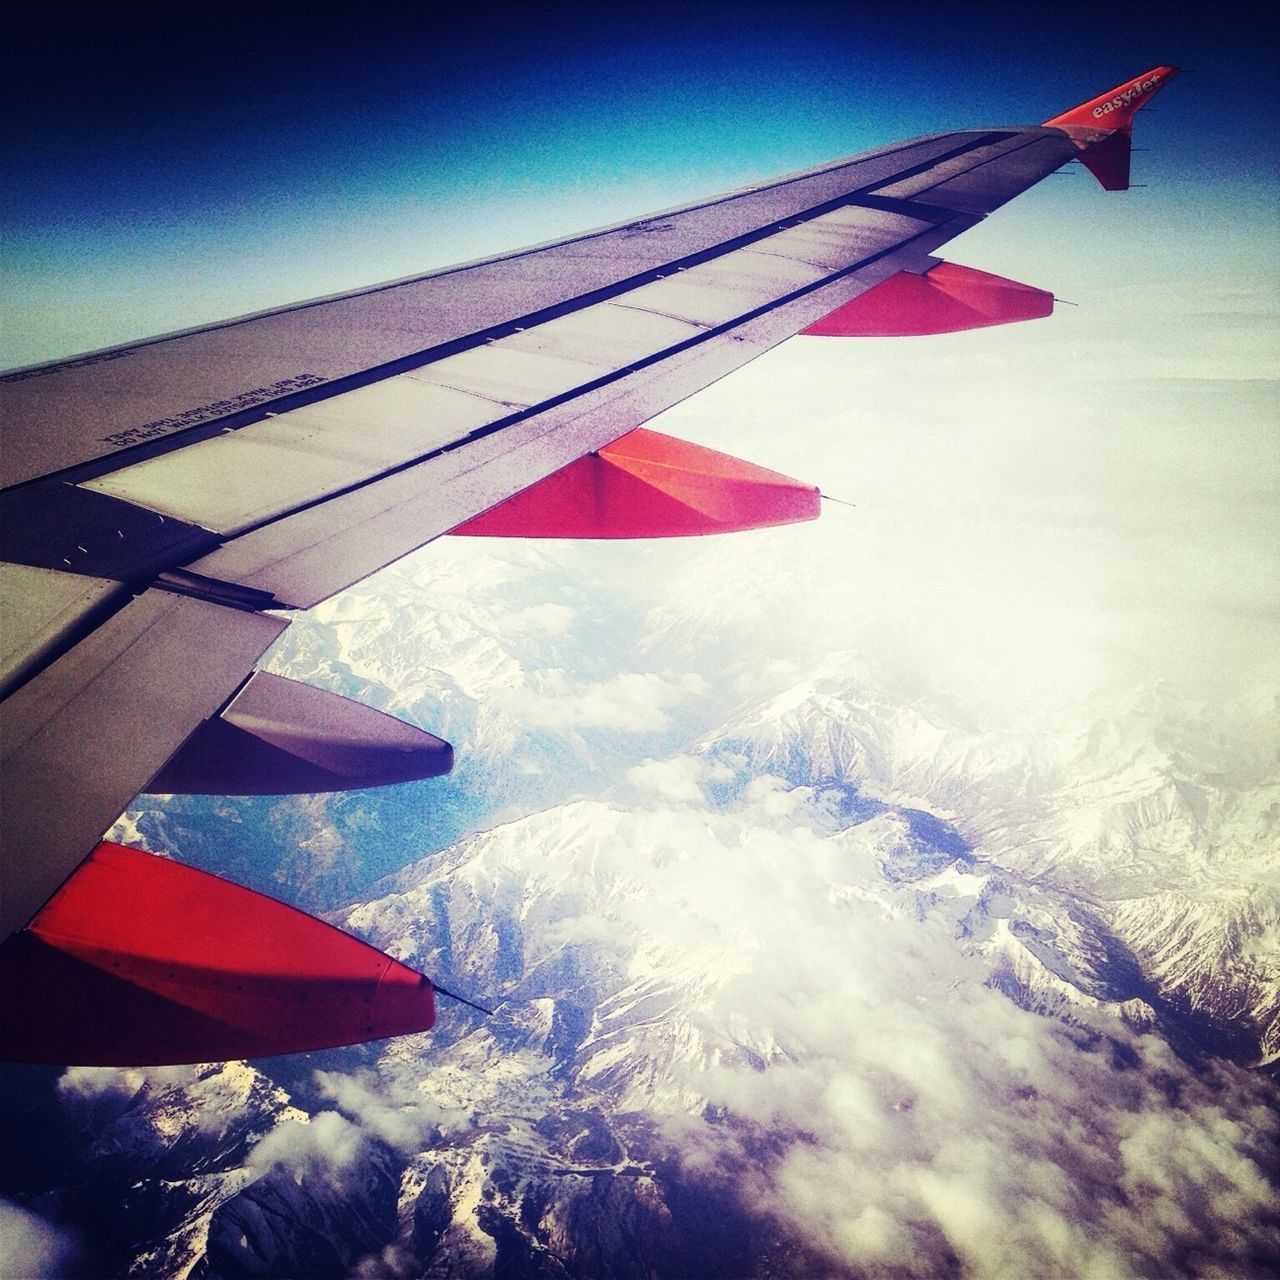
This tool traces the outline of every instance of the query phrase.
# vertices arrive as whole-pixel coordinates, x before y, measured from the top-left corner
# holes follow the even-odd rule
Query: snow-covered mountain
[[[1135,692],[1131,704],[1091,723],[1069,722],[1058,735],[1013,733],[999,739],[925,698],[904,705],[901,694],[859,660],[841,657],[822,672],[751,712],[697,749],[702,754],[740,758],[749,770],[775,772],[794,785],[832,779],[852,785],[864,799],[922,808],[950,820],[981,866],[996,872],[1020,906],[1059,902],[1053,931],[1065,948],[1095,959],[1074,967],[1124,974],[1134,997],[1159,1000],[1179,1026],[1188,1014],[1219,1051],[1246,1062],[1275,1062],[1280,1033],[1280,773],[1273,748],[1249,748],[1247,759],[1204,758],[1214,742],[1213,725],[1165,688]],[[1159,725],[1166,741],[1152,742],[1151,725]]]
[[[1007,1253],[1051,1273],[1090,1263],[1153,1273],[1188,1251],[1210,1251],[1246,1274],[1261,1268],[1274,1189],[1266,1182],[1269,1090],[1229,1064],[1186,1066],[1168,1048],[1179,1029],[1143,996],[1139,966],[1117,963],[1105,925],[1068,898],[977,860],[946,822],[886,803],[870,806],[837,782],[802,786],[689,754],[642,767],[608,798],[573,802],[496,828],[403,870],[384,896],[345,912],[343,923],[497,1010],[491,1019],[446,1001],[438,1029],[376,1048],[220,1068],[138,1073],[76,1071],[62,1081],[59,1129],[90,1136],[80,1168],[114,1163],[126,1180],[108,1232],[64,1186],[38,1204],[56,1218],[78,1209],[98,1251],[134,1232],[113,1267],[161,1275],[858,1275],[869,1256],[889,1274],[933,1274],[949,1255],[975,1275],[1008,1275],[946,1216],[961,1187],[986,1199],[969,1209],[985,1231],[1011,1232]],[[1180,1222],[1138,1238],[1131,1207],[1158,1192],[1161,1211]],[[1195,1215],[1204,1196],[1230,1215],[1231,1233]],[[1088,1223],[1108,1217],[1129,1225],[1098,1239]],[[1150,1162],[1169,1143],[1170,1186]],[[1152,1105],[1173,1090],[1176,1113]]]
[[[577,796],[608,795],[613,780],[639,767],[646,787],[662,795],[687,788],[726,804],[753,779],[775,778],[790,788],[824,788],[846,823],[886,808],[909,816],[913,839],[949,854],[964,853],[981,873],[1018,887],[1015,899],[1057,920],[1037,925],[1041,953],[1049,932],[1096,959],[1062,961],[1077,972],[1124,970],[1129,997],[1158,1004],[1170,1022],[1243,1064],[1273,1062],[1280,1050],[1280,759],[1264,736],[1225,738],[1207,712],[1165,685],[1132,690],[1121,704],[1062,706],[1055,719],[993,732],[953,699],[917,689],[881,661],[837,651],[797,681],[792,671],[757,672],[751,687],[773,684],[777,691],[754,702],[741,698],[739,672],[718,664],[714,638],[701,669],[689,669],[689,619],[675,656],[656,654],[652,616],[641,670],[617,620],[637,613],[635,596],[600,571],[568,575],[553,552],[526,548],[505,557],[465,548],[451,557],[437,555],[344,595],[309,624],[295,624],[273,661],[275,670],[352,694],[452,738],[460,759],[453,778],[392,791],[278,800],[175,799],[143,809],[134,827],[142,839],[312,909],[333,909],[408,859],[448,846],[467,831],[502,823]]]

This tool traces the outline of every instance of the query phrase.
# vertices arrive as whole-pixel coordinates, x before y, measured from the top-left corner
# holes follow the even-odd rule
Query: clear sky
[[[1101,23],[1029,6],[913,4],[908,12],[855,4],[531,6],[478,8],[443,19],[434,5],[278,5],[25,7],[5,41],[2,215],[4,304],[0,367],[18,365],[449,264],[638,214],[919,133],[978,125],[1037,122],[1160,62],[1187,65],[1187,77],[1141,116],[1135,180],[1176,192],[1176,199],[1135,196],[1122,206],[1124,236],[1108,225],[1118,198],[1100,202],[1091,226],[1022,231],[1028,246],[1046,234],[1073,237],[1100,278],[1134,257],[1191,288],[1207,281],[1277,279],[1266,237],[1276,228],[1276,36],[1242,9],[1135,5]]]

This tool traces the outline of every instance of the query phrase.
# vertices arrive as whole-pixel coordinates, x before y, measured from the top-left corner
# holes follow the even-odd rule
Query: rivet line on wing
[[[810,282],[740,315],[627,365],[611,371],[560,394],[486,424],[443,446],[398,464],[358,482],[326,493],[320,497],[241,530],[239,536],[270,525],[349,493],[354,492],[458,449],[630,376],[673,356],[696,347],[843,279],[930,234],[937,228],[931,223],[918,232],[816,281]],[[977,219],[961,214],[952,217],[971,226]]]
[[[934,205],[875,196],[875,188],[912,177],[930,168],[1015,136],[1006,132],[991,131],[972,138],[931,158],[928,162],[910,166],[889,177],[838,195],[696,252],[501,323],[280,398],[125,450],[132,462],[176,450],[187,444],[263,420],[270,413],[281,413],[311,405],[406,372],[600,303],[612,301],[674,272],[707,263],[764,240],[789,227],[809,222],[844,207],[862,207],[896,213],[935,224],[953,216],[954,211]],[[58,474],[61,479],[78,484],[120,468],[122,453],[113,453]]]
[[[79,355],[0,373],[0,383],[18,382],[60,371],[125,357],[134,351],[195,334],[228,329],[272,315],[301,312],[346,298],[370,296],[427,280],[448,277],[488,263],[515,261],[559,245],[583,243],[664,217],[693,212],[729,202],[743,195],[781,189],[824,173],[855,166],[873,158],[882,158],[917,148],[928,138],[913,140],[804,171],[776,181],[731,192],[665,212],[659,211],[629,222],[586,232],[563,241],[543,243],[493,258],[471,261],[429,272],[402,277],[379,284],[256,312],[211,324],[205,324]],[[898,181],[911,175],[913,170],[901,170],[891,181]],[[938,163],[937,157],[927,164]],[[992,134],[988,137],[1011,136]]]

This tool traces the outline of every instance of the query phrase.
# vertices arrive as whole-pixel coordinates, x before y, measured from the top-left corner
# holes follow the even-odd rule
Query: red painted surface
[[[103,842],[26,928],[0,946],[0,1027],[4,1056],[10,1060],[97,1065],[152,1065],[259,1056],[327,1047],[429,1029],[434,1023],[434,994],[429,979],[359,940],[293,908],[209,874],[138,850]]]
[[[452,531],[465,536],[535,537],[589,539],[652,538],[720,533],[814,519],[819,515],[820,497],[816,488],[730,456],[641,428],[632,431],[597,453],[582,458]]]
[[[1077,158],[1095,177],[1105,191],[1128,190],[1130,183],[1131,161],[1131,137],[1128,131],[1120,130],[1084,146]]]
[[[940,262],[923,275],[901,271],[802,331],[804,335],[823,336],[901,337],[953,332],[1043,317],[1053,312],[1052,293],[954,263]]]
[[[1109,91],[1045,122],[1048,127],[1069,128],[1074,125],[1105,129],[1127,129],[1131,127],[1134,114],[1178,73],[1178,67],[1163,65],[1127,81]]]
[[[1070,136],[1080,153],[1078,158],[1106,190],[1128,190],[1130,177],[1131,134],[1134,114],[1178,73],[1178,67],[1160,66],[1102,95],[1045,122],[1047,126],[1061,128]]]

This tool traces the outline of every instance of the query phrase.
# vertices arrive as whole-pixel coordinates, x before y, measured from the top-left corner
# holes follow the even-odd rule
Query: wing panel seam
[[[466,446],[649,368],[662,361],[703,344],[843,279],[929,235],[939,224],[932,222],[916,233],[815,281],[809,282],[720,324],[629,364],[610,371],[567,391],[473,429],[459,438],[429,452],[406,460],[357,482],[325,493],[279,514],[237,530],[237,537],[249,534],[340,497],[360,490]],[[954,220],[963,224],[954,235],[977,222],[973,215],[953,214]]]
[[[802,225],[841,208],[858,207],[904,215],[934,226],[956,215],[956,211],[937,206],[875,195],[873,188],[904,179],[901,174],[831,198],[704,249],[543,308],[333,380],[261,405],[135,446],[131,461],[141,461],[259,421],[271,413],[281,413],[313,404],[400,374],[411,372],[433,362],[602,302],[611,302],[668,275],[721,258],[766,239],[789,226]],[[26,483],[37,485],[55,476],[73,484],[120,469],[124,449]],[[1006,132],[986,132],[933,158],[929,164],[902,171],[907,176],[1014,136]]]
[[[584,243],[617,232],[639,227],[658,219],[713,208],[744,196],[777,190],[814,177],[908,151],[947,134],[932,135],[793,174],[773,182],[743,188],[710,198],[556,241],[545,242],[505,254],[399,278],[375,285],[328,295],[266,310],[80,354],[67,359],[41,363],[0,373],[0,383],[19,382],[68,369],[124,357],[130,352],[202,333],[217,332],[271,316],[295,313],[351,298],[365,297],[434,279],[441,279],[482,266],[523,259],[549,249]],[[950,156],[945,154],[928,163],[937,163]],[[896,179],[912,175],[909,169]]]

